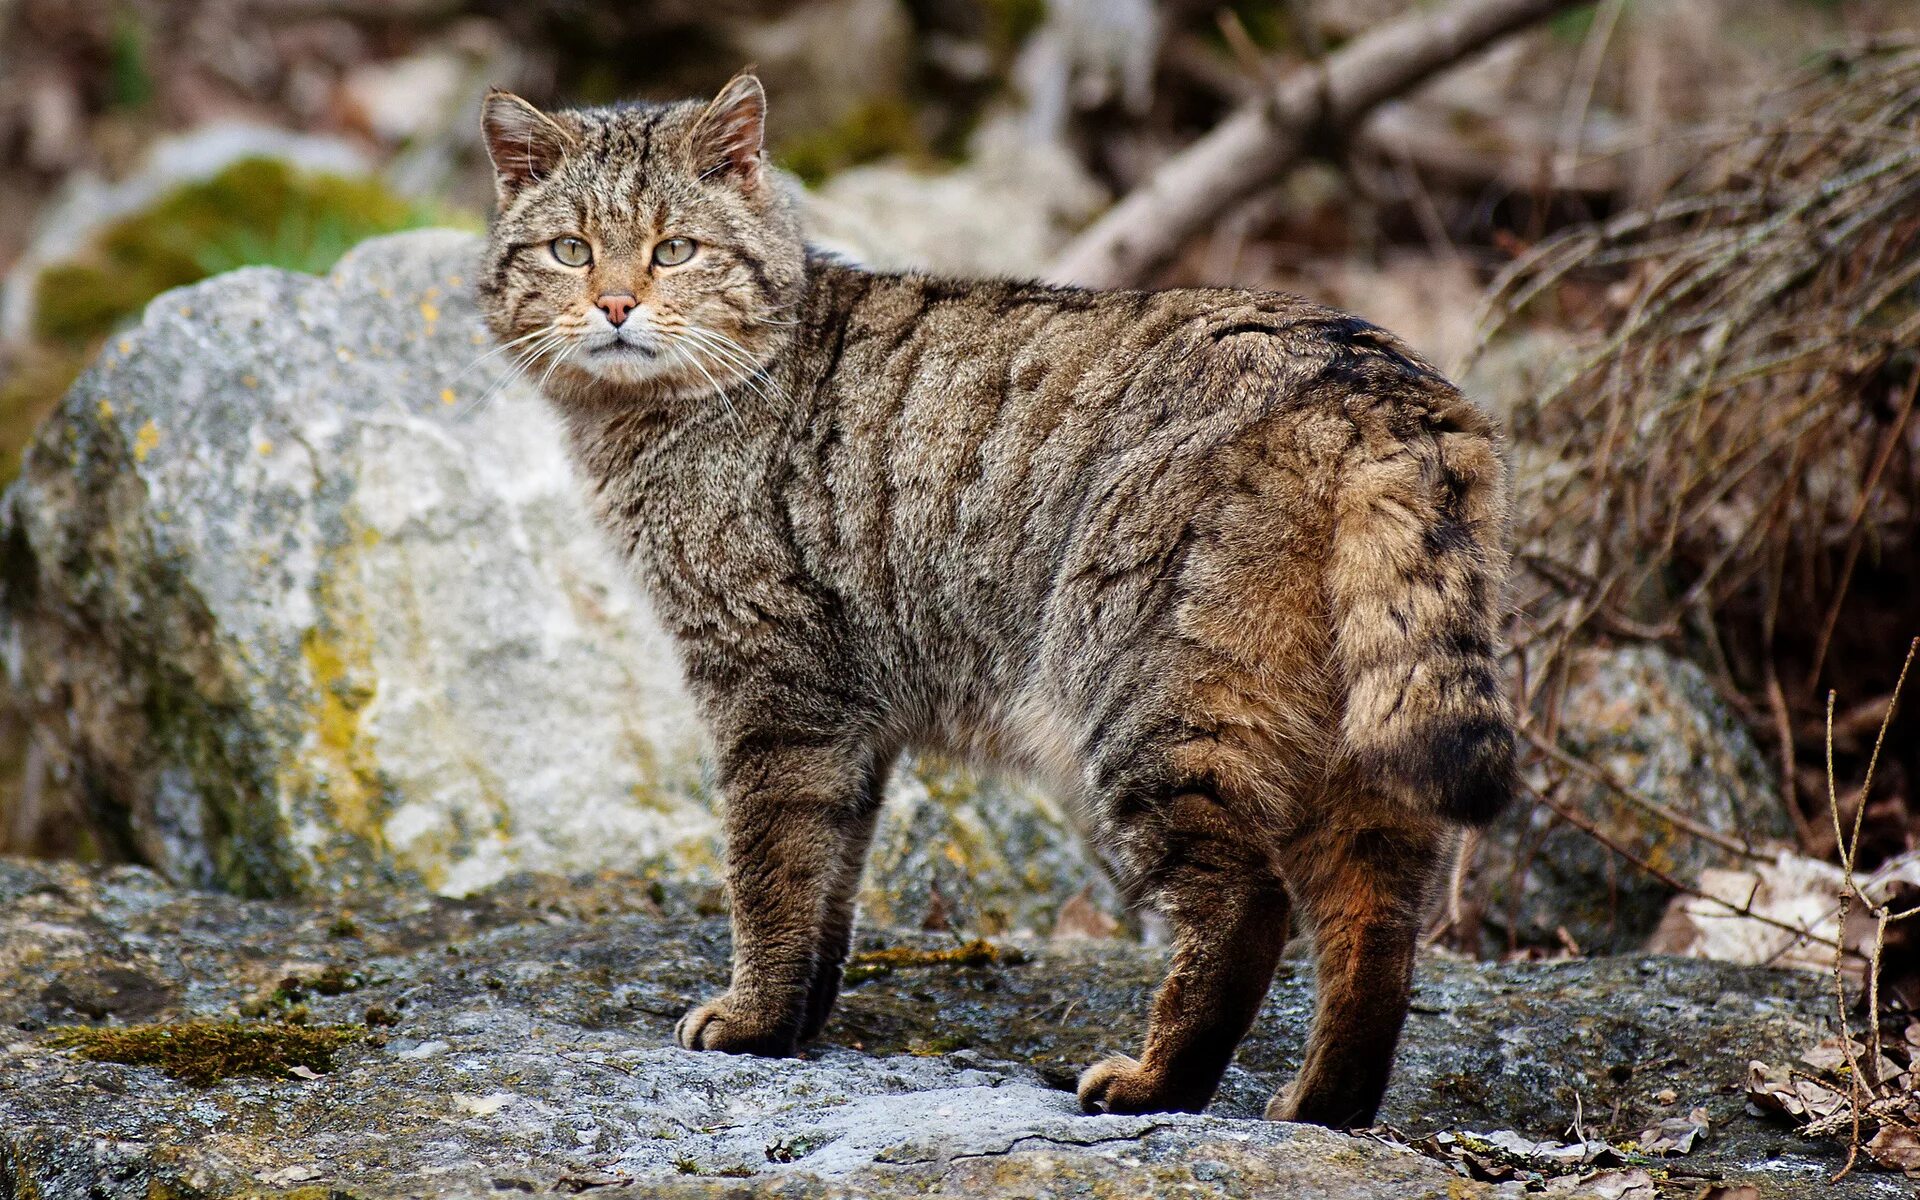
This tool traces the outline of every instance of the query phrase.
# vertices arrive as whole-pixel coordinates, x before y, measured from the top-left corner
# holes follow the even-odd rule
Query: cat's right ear
[[[575,139],[563,126],[517,95],[498,89],[491,89],[483,102],[483,125],[488,152],[495,169],[499,200],[503,206],[526,186],[548,175],[557,167],[567,150],[575,146]]]

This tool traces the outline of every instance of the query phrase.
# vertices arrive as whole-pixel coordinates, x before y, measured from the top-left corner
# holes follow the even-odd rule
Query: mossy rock
[[[36,285],[35,330],[42,339],[79,344],[104,335],[162,292],[245,265],[270,265],[312,274],[323,273],[358,242],[377,235],[436,224],[476,225],[475,221],[399,195],[375,179],[302,171],[278,159],[250,158],[237,161],[207,180],[182,185],[147,209],[121,219],[102,231],[91,250],[76,259],[51,265],[42,272]]]
[[[894,156],[925,164],[932,159],[913,106],[900,97],[879,97],[859,105],[834,125],[803,132],[782,142],[775,148],[777,161],[811,186],[846,168]]]

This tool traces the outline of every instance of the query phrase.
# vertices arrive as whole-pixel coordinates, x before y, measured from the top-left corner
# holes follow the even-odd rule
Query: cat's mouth
[[[657,348],[633,342],[617,339],[602,344],[586,347],[586,353],[590,356],[616,360],[633,357],[648,359],[657,358],[659,353]]]

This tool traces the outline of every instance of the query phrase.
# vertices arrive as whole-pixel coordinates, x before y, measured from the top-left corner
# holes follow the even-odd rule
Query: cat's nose
[[[637,301],[632,294],[611,294],[600,296],[594,303],[600,308],[614,327],[619,327],[624,323]]]

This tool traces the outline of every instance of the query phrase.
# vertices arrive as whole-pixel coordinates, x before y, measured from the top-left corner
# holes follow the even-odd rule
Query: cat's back
[[[902,433],[940,437],[1023,419],[1058,433],[1076,410],[1099,418],[1124,438],[1127,417],[1163,423],[1246,409],[1250,398],[1264,410],[1368,390],[1398,395],[1451,390],[1440,374],[1391,334],[1352,315],[1285,293],[1225,288],[1102,291],[1011,280],[959,280],[926,275],[877,273],[821,262],[805,322],[814,331],[800,368],[845,407],[908,423]]]
[[[1005,281],[967,282],[828,266],[813,287],[795,384],[810,400],[796,485],[787,493],[816,567],[905,654],[927,649],[926,678],[990,677],[1009,664],[1008,647],[1030,646],[1075,579],[1132,579],[1126,603],[1098,605],[1121,627],[1151,606],[1156,579],[1188,540],[1216,528],[1235,543],[1257,529],[1266,558],[1276,537],[1299,549],[1325,542],[1325,500],[1347,449],[1357,441],[1419,436],[1432,411],[1465,402],[1439,375],[1390,335],[1356,318],[1289,295],[1222,289],[1102,292]]]

